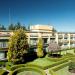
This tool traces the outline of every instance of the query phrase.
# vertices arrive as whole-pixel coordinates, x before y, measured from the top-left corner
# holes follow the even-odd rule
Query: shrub
[[[37,56],[39,57],[43,57],[44,53],[43,52],[43,43],[42,38],[40,38],[38,39],[37,50]]]

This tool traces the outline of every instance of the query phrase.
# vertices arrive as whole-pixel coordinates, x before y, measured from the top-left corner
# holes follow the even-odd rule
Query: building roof
[[[35,25],[30,26],[30,30],[33,30],[31,31],[36,30],[34,31],[41,30],[52,31],[53,30],[53,26],[46,25],[42,25],[39,24]]]

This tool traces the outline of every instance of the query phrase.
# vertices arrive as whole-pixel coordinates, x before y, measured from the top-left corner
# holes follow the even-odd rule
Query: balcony
[[[69,40],[65,39],[64,38],[63,43],[69,43]]]
[[[74,35],[72,34],[70,34],[70,37],[74,37]]]
[[[70,40],[71,45],[73,43],[75,43],[75,40]]]
[[[0,37],[0,39],[9,39],[11,37]]]
[[[0,33],[0,38],[1,36],[6,37],[10,37],[12,35],[9,33]]]
[[[50,38],[55,38],[55,36],[50,36]]]
[[[62,39],[63,37],[63,35],[58,35],[58,39]]]
[[[48,37],[48,34],[43,34],[40,36],[44,37]]]
[[[64,37],[64,39],[67,39],[68,38],[68,34],[65,34]]]

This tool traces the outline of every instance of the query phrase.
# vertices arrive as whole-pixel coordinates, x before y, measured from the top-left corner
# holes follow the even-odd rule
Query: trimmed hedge
[[[22,67],[20,68],[19,68],[9,73],[9,75],[18,75],[16,74],[24,71],[34,71],[38,72],[42,75],[46,75],[46,74],[42,69],[33,67]]]
[[[48,60],[56,62],[57,60],[57,62],[63,60],[67,58],[70,59],[74,57],[75,57],[75,55],[74,55],[70,53],[66,53],[68,54],[64,55],[60,58],[56,58],[48,57],[48,56],[47,54],[45,58],[49,59]]]
[[[11,72],[12,71],[19,68],[24,67],[35,67],[43,69],[47,69],[58,65],[66,62],[70,59],[74,59],[75,57],[71,57],[74,55],[70,54],[65,55],[67,56],[63,56],[66,57],[61,60],[57,62],[54,62],[53,64],[46,66],[40,66],[32,63],[24,64],[15,65],[11,67],[10,68]],[[48,59],[46,60],[50,60],[50,61],[52,60]],[[58,60],[57,58],[56,60]],[[69,56],[68,57],[68,55],[69,55]],[[69,59],[69,57],[70,57],[70,58]],[[54,58],[53,59],[54,61]]]
[[[18,65],[13,65],[10,69],[10,71],[13,71],[19,68],[24,67],[25,67],[25,64],[20,64]]]
[[[37,67],[43,69],[47,69],[55,66],[66,62],[68,61],[67,57],[66,59],[56,62],[54,62],[54,63],[47,66],[43,66],[45,67],[37,65],[32,63],[26,64],[26,66],[30,66],[33,67],[31,66]]]
[[[51,68],[49,71],[50,74],[53,75],[58,75],[54,72],[56,71],[67,66],[72,62],[70,61],[67,62],[62,64],[61,64]]]
[[[10,68],[10,71],[13,71],[19,68],[24,67],[35,67],[43,69],[43,67],[33,64],[18,64],[20,65],[15,65]]]
[[[49,73],[52,75],[56,75],[56,74],[53,70],[49,70]]]

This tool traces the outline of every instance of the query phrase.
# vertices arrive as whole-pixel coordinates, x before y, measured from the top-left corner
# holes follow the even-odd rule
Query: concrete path
[[[49,69],[45,69],[47,70],[43,70],[45,71],[47,75],[52,75],[49,73]]]

